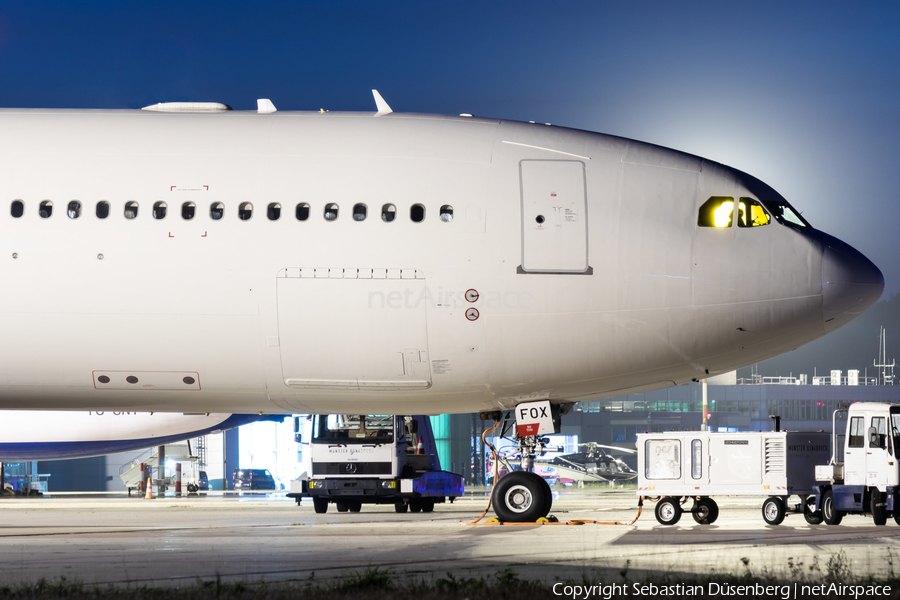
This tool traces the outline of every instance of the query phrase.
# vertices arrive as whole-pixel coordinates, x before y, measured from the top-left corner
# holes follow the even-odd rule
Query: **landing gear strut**
[[[552,506],[552,493],[548,483],[541,477],[533,472],[535,456],[541,456],[545,451],[549,439],[535,435],[520,436],[517,430],[514,436],[520,458],[520,470],[512,472],[496,480],[492,496],[492,502],[498,518],[505,522],[533,522],[548,515]],[[492,446],[495,458],[495,477],[498,458]],[[496,413],[485,415],[494,418],[501,416]],[[506,430],[507,421],[504,421],[502,432]]]

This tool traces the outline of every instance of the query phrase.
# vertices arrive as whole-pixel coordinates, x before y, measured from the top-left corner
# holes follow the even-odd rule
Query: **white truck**
[[[896,495],[900,484],[900,405],[883,403],[853,403],[848,409],[839,409],[833,414],[834,451],[828,464],[816,467],[816,480],[821,483],[815,487],[815,507],[820,510],[825,522],[830,525],[839,524],[845,514],[871,515],[875,525],[884,525],[890,515],[900,525],[900,506],[895,510]]]
[[[419,415],[360,415],[332,414],[313,416],[307,476],[291,482],[291,491],[287,495],[300,503],[302,498],[312,498],[316,513],[326,513],[329,503],[334,503],[339,512],[359,512],[363,504],[393,504],[397,512],[431,512],[435,504],[453,500],[464,493],[464,484],[461,476],[441,470],[429,417]]]
[[[789,512],[802,513],[810,524],[816,524],[822,521],[815,495],[815,467],[830,457],[830,435],[823,432],[808,433],[783,431],[723,433],[690,431],[641,434],[637,436],[638,464],[638,496],[645,497],[659,496],[654,514],[660,524],[675,525],[684,512],[690,512],[698,524],[711,524],[718,518],[719,508],[712,496],[766,496],[762,506],[762,516],[769,525],[779,525]],[[789,496],[798,496],[800,501],[794,506],[788,506]]]

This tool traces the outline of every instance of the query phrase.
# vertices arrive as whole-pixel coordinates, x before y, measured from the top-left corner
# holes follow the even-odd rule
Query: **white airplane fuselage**
[[[686,154],[626,139],[557,127],[478,118],[402,114],[249,112],[176,113],[124,110],[9,110],[0,114],[0,408],[206,412],[441,414],[504,408],[529,400],[576,401],[669,386],[741,367],[795,348],[850,320],[880,297],[884,282],[878,269],[851,247],[812,228],[775,222],[759,227],[700,227],[697,212],[710,197],[780,199],[771,188],[736,170]],[[128,202],[138,203],[136,218],[125,218]],[[193,219],[182,218],[182,205],[193,203]],[[108,218],[96,216],[101,200],[109,204]],[[394,206],[392,222],[382,219],[384,205]],[[41,217],[43,201],[52,201],[52,215]]]

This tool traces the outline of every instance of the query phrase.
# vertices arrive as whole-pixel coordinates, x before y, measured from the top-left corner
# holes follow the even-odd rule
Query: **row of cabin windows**
[[[425,220],[426,211],[423,204],[413,204],[409,212],[410,220],[417,223]],[[381,217],[384,222],[393,222],[398,214],[395,204],[384,204],[381,209]],[[336,221],[340,213],[339,204],[330,203],[324,206],[323,216],[326,221]],[[295,216],[298,221],[305,221],[309,219],[311,212],[310,203],[298,203],[295,208]],[[367,204],[359,203],[353,206],[351,218],[355,221],[365,221],[368,215]],[[186,220],[191,220],[197,215],[197,205],[192,202],[184,202],[181,206],[181,217]],[[209,213],[211,220],[221,220],[225,214],[225,205],[219,201],[210,204]],[[73,219],[81,217],[83,207],[81,201],[71,200],[66,207],[68,217]],[[282,212],[282,205],[276,202],[267,204],[266,213],[268,220],[280,220]],[[238,219],[249,220],[253,217],[254,208],[252,203],[244,202],[238,206]],[[160,201],[153,204],[152,215],[154,219],[164,219],[168,212],[167,202]],[[138,217],[139,205],[136,201],[127,201],[124,206],[124,215],[126,219],[134,219]],[[103,220],[110,215],[110,202],[101,201],[96,204],[95,216]],[[40,218],[50,218],[53,213],[54,202],[45,199],[39,206]],[[22,217],[25,211],[24,201],[15,199],[11,205],[11,215],[15,218]],[[439,217],[442,222],[452,222],[454,210],[451,205],[440,206]]]

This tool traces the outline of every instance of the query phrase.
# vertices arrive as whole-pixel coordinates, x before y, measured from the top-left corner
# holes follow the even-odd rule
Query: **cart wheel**
[[[873,488],[871,492],[870,507],[875,526],[882,526],[886,524],[887,518],[887,512],[884,505],[884,500],[881,493],[877,488]]]
[[[433,512],[435,504],[435,500],[430,498],[428,499],[421,499],[421,508],[423,513],[429,513]]]
[[[710,498],[703,498],[696,503],[696,507],[692,512],[693,519],[699,524],[711,524],[715,522],[719,513],[718,507],[715,501]]]
[[[821,510],[815,510],[815,496],[808,496],[804,502],[804,517],[807,522],[812,525],[817,525],[822,523],[823,519]]]
[[[495,513],[501,521],[510,522],[534,522],[541,517],[545,506],[545,483],[541,477],[531,472],[518,471],[502,476],[493,491]]]
[[[323,498],[314,497],[313,500],[314,509],[317,514],[323,514],[327,512],[328,506],[328,501]]]
[[[772,525],[778,525],[783,522],[785,515],[785,502],[779,497],[769,497],[764,503],[762,507],[762,515],[767,524]]]
[[[407,503],[401,500],[399,500],[394,502],[395,513],[405,513],[408,511],[408,507]]]
[[[347,512],[349,508],[348,504],[346,502],[342,502],[338,501],[340,502],[336,502],[336,507],[339,513],[340,512]]]
[[[834,502],[832,489],[828,489],[822,496],[821,503],[821,510],[824,522],[829,525],[838,525],[841,521],[843,516],[842,512],[836,509]]]
[[[660,524],[667,525],[674,525],[680,520],[682,513],[679,499],[671,497],[665,497],[658,502],[656,506],[655,513],[656,518]]]

